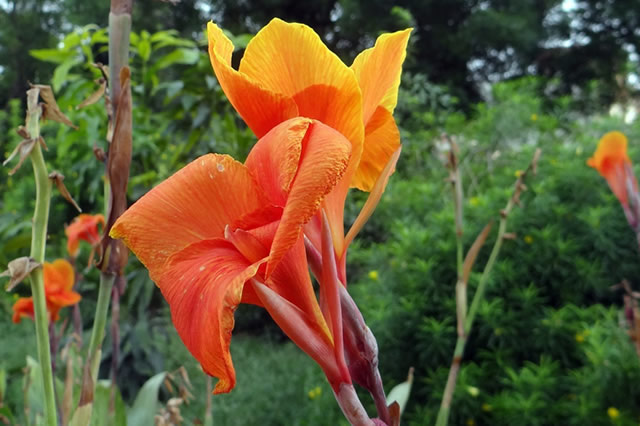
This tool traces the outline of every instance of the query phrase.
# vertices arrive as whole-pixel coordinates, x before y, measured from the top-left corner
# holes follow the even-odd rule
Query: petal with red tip
[[[127,245],[150,271],[152,278],[158,275],[169,257],[191,244],[203,240],[223,237],[225,227],[236,220],[253,212],[265,205],[266,200],[245,166],[226,155],[207,154],[189,164],[146,194],[125,212],[117,221],[111,231],[112,238],[122,238]]]
[[[246,165],[258,179],[262,170],[271,169],[283,174],[284,178],[275,177],[266,180],[271,196],[282,196],[276,189],[283,188],[278,182],[289,182],[291,171],[288,167],[278,167],[278,165],[289,164],[289,159],[302,152],[293,180],[286,191],[286,201],[279,226],[274,237],[267,269],[267,275],[271,272],[287,251],[298,239],[301,226],[308,222],[317,211],[324,198],[336,185],[344,173],[349,163],[351,145],[345,137],[330,127],[316,121],[310,122],[302,140],[298,131],[290,132],[290,128],[297,128],[303,123],[302,119],[293,119],[276,127],[258,142],[247,158]]]
[[[252,280],[252,287],[274,320],[290,339],[321,366],[325,374],[332,385],[340,383],[343,379],[339,372],[333,353],[333,343],[327,340],[324,332],[300,309],[264,284]]]
[[[234,312],[241,300],[244,285],[246,281],[255,275],[261,262],[250,263],[230,242],[218,238],[195,243],[175,254],[169,259],[167,267],[162,274],[153,277],[170,306],[173,322],[182,340],[191,353],[201,364],[205,373],[219,378],[213,393],[229,392],[235,385],[236,378],[229,349],[234,321]]]
[[[634,176],[628,176],[629,168],[625,166],[632,164],[627,154],[627,139],[625,135],[617,131],[606,133],[599,141],[598,146],[593,156],[587,160],[587,164],[591,167],[595,168],[607,181],[612,191],[623,205],[628,203],[627,186],[627,180],[630,179],[634,188],[637,187]]]
[[[293,100],[284,94],[273,91],[261,84],[260,79],[254,79],[241,72],[234,70],[231,66],[231,58],[234,48],[231,42],[218,26],[209,21],[207,27],[208,47],[211,64],[221,86],[231,103],[259,139],[273,127],[281,122],[298,115],[298,110]]]

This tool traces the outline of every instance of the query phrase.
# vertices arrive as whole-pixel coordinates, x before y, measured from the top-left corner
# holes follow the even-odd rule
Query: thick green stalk
[[[28,92],[27,130],[31,139],[36,141],[30,155],[33,167],[36,187],[36,201],[33,222],[31,248],[30,256],[40,264],[44,263],[50,201],[51,195],[51,186],[39,141],[40,136],[39,121],[42,112],[41,107],[37,105],[37,101],[39,90],[31,88]],[[57,419],[48,328],[48,317],[42,268],[37,268],[31,273],[30,278],[34,308],[38,356],[42,373],[44,396],[45,418],[47,426],[57,426]]]

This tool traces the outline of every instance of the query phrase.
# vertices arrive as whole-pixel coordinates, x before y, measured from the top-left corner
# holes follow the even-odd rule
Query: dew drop
[[[223,164],[219,163],[217,165],[217,169],[219,172],[223,172],[225,169]]]

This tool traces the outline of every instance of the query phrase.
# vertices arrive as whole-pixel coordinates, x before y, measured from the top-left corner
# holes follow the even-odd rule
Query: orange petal
[[[306,25],[295,23],[288,23],[276,18],[267,25],[249,42],[239,68],[241,73],[258,82],[267,89],[294,99],[298,109],[298,115],[318,120],[342,133],[353,145],[354,162],[358,163],[364,135],[364,126],[362,120],[362,106],[360,89],[353,73],[340,59],[327,48],[316,33]]]
[[[405,59],[408,40],[412,29],[381,35],[376,41],[374,47],[363,51],[356,58],[351,67],[355,74],[362,91],[363,101],[363,118],[366,125],[380,105],[392,114],[396,105],[398,90],[401,78],[402,65]],[[365,150],[368,148],[365,142]]]
[[[246,165],[256,177],[269,168],[279,173],[270,178],[266,179],[266,185],[272,197],[281,196],[280,191],[285,191],[281,183],[287,183],[287,197],[280,224],[274,237],[267,269],[267,276],[282,258],[287,250],[298,240],[300,229],[316,212],[325,196],[333,189],[344,173],[349,162],[351,145],[340,133],[325,124],[315,121],[306,124],[308,128],[304,137],[300,138],[299,126],[305,122],[300,119],[293,119],[276,127],[258,142],[247,158]],[[298,153],[302,153],[293,181],[290,180],[291,171],[289,166]]]
[[[34,318],[34,306],[32,297],[24,298],[25,297],[17,299],[13,306],[13,314],[12,321],[15,323],[19,323],[23,317],[28,317],[32,319]]]
[[[254,146],[248,156],[245,164],[258,181],[265,194],[274,205],[282,207],[286,204],[286,200],[298,168],[302,151],[303,141],[313,120],[298,117],[287,121],[275,127]]]
[[[73,305],[77,303],[81,300],[81,296],[79,293],[72,291],[64,291],[59,293],[47,294],[47,300],[48,304],[53,305],[60,308]]]
[[[57,293],[71,290],[73,288],[75,276],[74,270],[71,264],[67,261],[63,259],[57,259],[52,263],[44,262],[43,271],[45,288],[45,292],[47,296],[52,293]]]
[[[238,113],[259,139],[273,127],[281,122],[298,115],[297,107],[291,98],[282,93],[265,88],[261,83],[261,79],[254,79],[241,72],[234,70],[231,66],[231,59],[234,48],[231,42],[218,26],[209,21],[207,28],[210,61],[221,87]]]
[[[157,277],[166,261],[170,256],[189,245],[198,241],[214,238],[222,238],[227,225],[261,207],[266,201],[245,166],[226,155],[208,154],[197,159],[157,186],[139,200],[118,219],[111,231],[112,238],[123,238],[127,245],[150,271],[152,278]]]
[[[352,181],[352,185],[365,191],[371,191],[379,177],[392,155],[400,147],[400,134],[393,117],[389,111],[382,107],[378,107],[366,126],[366,133],[363,153],[356,173]]]
[[[216,385],[214,393],[229,392],[235,385],[235,374],[229,349],[234,321],[234,312],[240,302],[245,281],[254,276],[261,262],[249,263],[235,248],[231,243],[220,239],[213,239],[195,243],[175,254],[169,259],[167,267],[161,275],[154,278],[170,306],[173,322],[182,340],[191,353],[201,364],[205,372],[220,379]]]

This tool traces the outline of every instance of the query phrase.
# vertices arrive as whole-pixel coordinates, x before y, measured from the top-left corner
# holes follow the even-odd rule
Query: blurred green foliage
[[[465,244],[467,248],[488,220],[496,219],[509,198],[517,171],[525,168],[535,148],[543,148],[538,176],[530,180],[521,205],[509,218],[509,229],[517,238],[505,242],[469,342],[454,397],[451,424],[532,425],[565,424],[635,424],[640,415],[640,363],[620,317],[621,293],[609,288],[626,277],[638,288],[638,249],[619,206],[603,180],[584,164],[603,132],[613,129],[624,131],[631,141],[631,158],[639,159],[640,128],[607,116],[583,113],[583,98],[539,96],[540,88],[555,84],[553,80],[522,78],[493,85],[486,102],[473,105],[471,117],[461,112],[460,99],[422,73],[404,74],[396,115],[405,144],[399,166],[377,210],[349,251],[349,286],[379,342],[382,373],[387,389],[404,380],[411,365],[417,370],[405,417],[405,424],[434,424],[455,340],[455,243],[452,200],[444,162],[447,145],[441,136],[444,131],[459,144],[465,192]],[[131,54],[134,125],[134,150],[129,195],[132,202],[198,155],[219,151],[243,159],[256,139],[231,108],[212,73],[202,39],[191,41],[170,30],[152,33],[143,30],[131,35]],[[238,337],[231,348],[238,373],[238,387],[229,395],[213,397],[214,424],[340,424],[341,414],[318,367],[285,339],[262,310],[244,306],[236,313]],[[66,34],[59,49],[37,49],[30,53],[52,67],[51,81],[61,108],[80,129],[72,130],[51,122],[44,125],[43,135],[50,150],[44,154],[49,166],[65,175],[67,188],[87,213],[103,211],[102,166],[94,157],[94,146],[105,149],[106,115],[102,101],[78,111],[75,107],[99,87],[93,81],[102,75],[91,63],[104,59],[106,41],[104,29],[90,25]],[[120,350],[118,384],[125,403],[131,407],[141,386],[153,375],[185,365],[193,383],[194,400],[181,410],[189,425],[204,416],[206,379],[173,330],[166,304],[143,268],[132,256],[120,312]],[[28,162],[12,177],[0,173],[0,266],[28,251],[34,188]],[[36,353],[30,322],[9,323],[14,294],[0,293],[0,327],[5,330],[0,347],[0,369],[5,368],[9,379],[4,402],[18,423],[23,419],[22,374],[26,355]],[[65,256],[64,227],[77,213],[56,194],[52,203],[47,259]],[[23,121],[23,101],[15,98],[0,115],[0,151],[6,156],[20,140],[12,130]],[[97,272],[86,267],[89,248],[84,246],[79,261],[84,323],[87,330],[95,305]],[[346,221],[351,224],[366,196],[354,191],[347,206]],[[481,252],[469,285],[471,295],[488,254],[494,233]],[[109,332],[104,347],[101,377],[109,377],[113,345]],[[233,41],[241,47],[250,36],[242,34]],[[170,394],[162,387],[160,400],[165,402]],[[13,291],[26,295],[26,286]]]

